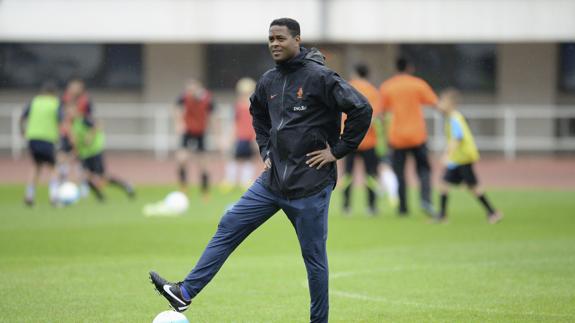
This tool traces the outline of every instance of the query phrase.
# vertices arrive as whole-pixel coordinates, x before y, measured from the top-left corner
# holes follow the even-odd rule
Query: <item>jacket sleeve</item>
[[[356,149],[363,139],[369,128],[371,123],[372,109],[367,99],[338,75],[335,73],[331,73],[326,81],[327,99],[329,105],[336,108],[340,112],[345,113],[347,117],[344,124],[344,128],[339,140],[331,149],[332,153],[338,160]]]
[[[262,79],[261,78],[256,87],[255,91],[250,98],[250,106],[249,110],[252,117],[252,122],[256,135],[256,141],[258,145],[261,157],[264,162],[268,154],[269,148],[270,131],[271,127],[271,121],[267,105],[267,99]]]

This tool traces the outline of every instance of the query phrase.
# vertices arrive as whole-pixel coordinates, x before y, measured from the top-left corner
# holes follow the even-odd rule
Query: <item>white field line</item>
[[[376,297],[357,293],[353,293],[331,289],[329,294],[336,296],[366,301],[386,303],[394,305],[411,306],[418,308],[425,308],[446,310],[453,311],[470,311],[488,314],[497,314],[517,316],[538,316],[564,318],[571,318],[575,316],[569,314],[547,313],[528,311],[530,312],[515,312],[502,310],[482,308],[477,308],[461,306],[453,306],[441,305],[417,302],[410,301],[394,300],[383,297]]]
[[[454,311],[470,311],[488,314],[497,314],[517,316],[537,316],[563,318],[573,318],[575,315],[571,314],[547,313],[529,311],[525,312],[517,312],[484,308],[477,308],[462,306],[452,306],[391,299],[384,297],[368,295],[330,288],[330,294],[341,297],[366,301],[385,303],[394,305],[411,306],[418,308],[423,308],[438,309]],[[451,268],[467,268],[488,267],[505,264],[509,265],[538,264],[569,262],[569,259],[559,258],[536,258],[532,259],[526,259],[519,261],[496,261],[467,263],[449,264],[418,266],[413,265],[409,266],[396,266],[372,270],[364,270],[334,273],[330,275],[330,280],[375,273],[392,272],[398,272],[416,270]],[[307,280],[303,284],[307,289]]]

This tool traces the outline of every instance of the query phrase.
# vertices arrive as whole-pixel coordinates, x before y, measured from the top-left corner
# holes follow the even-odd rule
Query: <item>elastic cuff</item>
[[[339,160],[340,159],[344,157],[348,153],[342,152],[343,151],[337,149],[338,146],[335,146],[331,148],[331,152],[334,157]]]

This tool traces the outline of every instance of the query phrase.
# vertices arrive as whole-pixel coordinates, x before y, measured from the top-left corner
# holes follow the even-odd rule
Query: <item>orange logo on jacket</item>
[[[303,97],[303,91],[302,87],[300,87],[297,92],[297,97],[298,99],[302,99]]]

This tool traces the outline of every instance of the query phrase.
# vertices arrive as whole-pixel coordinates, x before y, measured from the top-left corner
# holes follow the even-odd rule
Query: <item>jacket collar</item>
[[[294,57],[284,62],[279,63],[275,64],[277,69],[283,72],[288,72],[299,69],[300,67],[304,66],[307,62],[312,61],[321,65],[325,65],[325,58],[321,52],[317,48],[312,48],[309,50],[304,47],[300,47],[300,53]]]

